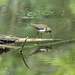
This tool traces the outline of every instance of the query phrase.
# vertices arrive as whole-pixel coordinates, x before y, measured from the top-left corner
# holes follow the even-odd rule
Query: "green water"
[[[32,38],[36,38],[37,36],[36,37],[37,30],[32,27],[26,23],[40,24],[44,24],[47,25],[47,26],[52,28],[52,37],[53,39],[57,39],[68,40],[75,39],[75,7],[74,0],[38,0],[0,0],[0,34],[11,35],[22,38],[29,36],[27,37]],[[61,44],[60,42],[58,45],[58,43],[51,45],[51,41],[50,44],[46,43],[47,44],[42,46],[44,46],[42,50],[46,49],[46,47],[48,47],[48,51],[42,52],[38,52],[30,56],[29,55],[33,53],[33,52],[37,50],[39,51],[41,44],[41,43],[39,43],[40,45],[37,45],[37,42],[27,42],[23,50],[23,55],[29,67],[29,69],[26,67],[23,61],[19,52],[20,50],[20,48],[19,49],[15,49],[11,51],[7,52],[9,53],[5,53],[2,55],[0,55],[0,75],[75,75],[75,41],[71,41],[73,42],[63,43]],[[43,33],[43,38],[49,39],[51,38],[49,33]],[[21,47],[22,45],[22,43],[18,43],[14,44],[10,44],[8,45],[12,45],[16,46]],[[39,35],[39,39],[41,36],[42,35]],[[44,41],[42,44],[45,44]],[[53,41],[52,43],[54,43]]]
[[[39,48],[40,47],[35,45],[34,47],[30,45],[28,47],[26,46],[23,50],[23,55],[29,67],[29,69],[26,67],[22,59],[20,54],[19,53],[20,49],[19,49],[12,51],[0,56],[0,74],[3,75],[21,75],[19,74],[24,75],[24,74],[27,75],[39,75],[37,74],[42,75],[65,75],[69,74],[70,75],[74,75],[75,73],[75,55],[74,57],[75,51],[75,43],[69,43],[65,44],[57,45],[52,46],[52,49],[48,49],[48,52],[37,52],[30,56],[29,55],[31,54]],[[49,46],[50,48],[50,45]]]

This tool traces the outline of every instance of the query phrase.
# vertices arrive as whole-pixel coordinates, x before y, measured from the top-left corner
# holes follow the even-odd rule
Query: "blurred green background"
[[[34,28],[27,24],[29,21],[29,23],[38,24],[44,24],[52,28],[52,31],[53,39],[66,39],[64,40],[71,39],[75,39],[75,0],[0,0],[0,34],[13,35],[17,37],[23,37],[23,38],[28,36],[30,38],[36,38],[36,34],[37,32]],[[39,47],[26,47],[24,53],[26,59],[30,67],[29,71],[24,65],[22,60],[19,53],[19,49],[16,50],[1,56],[0,57],[0,75],[75,75],[75,55],[74,57],[75,51],[75,43],[66,43],[68,44],[54,45],[52,51],[50,53],[41,55],[36,55],[29,57],[28,55],[38,48]],[[49,34],[45,33],[47,34],[43,34],[43,37],[46,38],[50,38]],[[22,45],[17,45],[20,46]],[[32,45],[31,43],[30,45]]]

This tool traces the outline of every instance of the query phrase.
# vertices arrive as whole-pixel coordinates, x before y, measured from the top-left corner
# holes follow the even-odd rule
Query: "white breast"
[[[45,32],[45,29],[41,30],[38,31],[42,33]]]

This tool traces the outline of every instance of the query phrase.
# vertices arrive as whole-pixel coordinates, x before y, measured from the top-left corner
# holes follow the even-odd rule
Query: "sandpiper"
[[[52,51],[52,47],[46,46],[40,46],[39,48],[34,51],[34,52],[29,55],[30,56],[37,54],[41,54],[49,52],[51,49]]]
[[[43,24],[37,24],[27,23],[36,29],[37,31],[38,29],[37,35],[38,35],[40,31],[41,35],[41,39],[42,37],[42,33],[46,32],[47,34],[47,32],[51,33],[52,29],[47,26]],[[52,34],[51,37],[52,39]]]

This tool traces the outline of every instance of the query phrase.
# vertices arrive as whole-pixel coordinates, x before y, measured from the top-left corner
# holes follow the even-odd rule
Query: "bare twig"
[[[26,62],[22,53],[24,46],[25,45],[28,38],[29,37],[27,37],[22,45],[22,47],[20,51],[20,54],[23,60],[23,61],[27,68],[29,68],[29,67]]]
[[[26,42],[28,38],[29,37],[27,37],[22,45],[22,47],[20,51],[22,54],[22,51]]]

